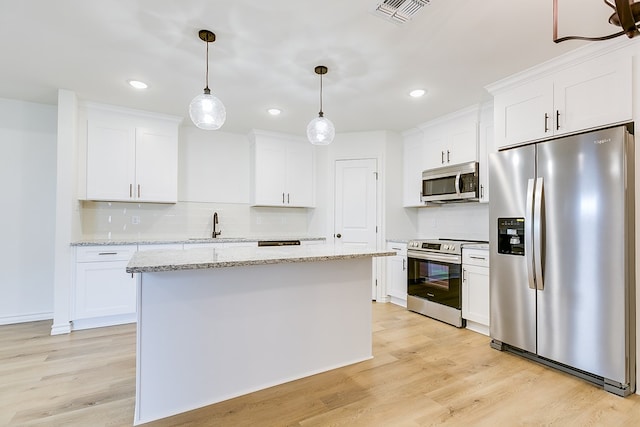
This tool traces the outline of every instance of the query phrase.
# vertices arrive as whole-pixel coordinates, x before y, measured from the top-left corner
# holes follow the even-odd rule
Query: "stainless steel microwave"
[[[479,174],[477,161],[468,163],[443,167],[424,171],[422,175],[422,191],[421,198],[422,202],[433,203],[462,202],[479,201]]]

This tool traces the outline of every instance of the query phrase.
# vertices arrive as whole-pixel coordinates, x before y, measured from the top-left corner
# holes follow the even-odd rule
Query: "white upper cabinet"
[[[178,127],[180,119],[156,116],[151,114],[139,114],[125,110],[120,111],[113,108],[104,109],[91,105],[87,107],[86,158],[86,193],[84,198],[89,200],[173,203],[177,202],[178,151]]]
[[[425,206],[421,200],[422,184],[422,173],[424,169],[424,139],[422,131],[417,131],[404,135],[403,152],[403,207],[416,207]]]
[[[250,137],[252,141],[251,148],[252,165],[251,170],[251,206],[302,207],[315,207],[315,166],[313,146],[304,139],[290,136],[260,131],[252,131]]]
[[[481,110],[481,118],[478,127],[478,142],[479,182],[480,187],[479,201],[482,203],[489,203],[489,183],[488,158],[490,154],[496,151],[494,141],[493,104],[485,104]]]
[[[480,106],[475,105],[420,125],[417,130],[404,133],[403,155],[404,181],[403,207],[422,207],[426,204],[421,201],[422,193],[422,175],[423,171],[451,165],[473,162],[480,162],[481,170],[485,159],[480,154],[478,125]],[[488,137],[482,142],[493,141],[492,129],[492,122],[491,127],[482,129]]]
[[[419,127],[424,131],[425,155],[424,169],[432,169],[440,167],[471,162],[478,160],[477,133],[477,106],[444,117]]]
[[[494,91],[495,134],[497,147],[504,147],[526,142],[580,131],[619,122],[630,121],[632,117],[632,68],[631,57],[614,53],[585,61],[539,78],[528,80],[507,89]]]

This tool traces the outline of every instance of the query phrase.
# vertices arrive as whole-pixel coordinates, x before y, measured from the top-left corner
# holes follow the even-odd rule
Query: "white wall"
[[[55,106],[0,99],[0,183],[3,201],[0,211],[0,223],[2,227],[2,244],[0,248],[0,324],[51,318],[53,309],[53,295],[54,243],[56,210],[55,206],[57,110]]]

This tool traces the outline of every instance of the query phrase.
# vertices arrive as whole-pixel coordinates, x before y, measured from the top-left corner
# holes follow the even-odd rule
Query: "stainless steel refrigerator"
[[[635,309],[634,148],[632,128],[629,124],[504,150],[490,156],[490,331],[492,348],[511,351],[571,373],[604,387],[606,391],[625,396],[635,391]]]

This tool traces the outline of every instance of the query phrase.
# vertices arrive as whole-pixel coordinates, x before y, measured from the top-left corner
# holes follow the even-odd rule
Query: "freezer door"
[[[544,183],[542,190],[542,265],[545,289],[538,291],[538,355],[621,383],[628,383],[626,363],[627,306],[625,297],[626,279],[625,223],[627,224],[625,198],[625,127],[619,127],[537,144],[537,173]]]
[[[529,278],[532,273],[532,250],[530,250],[532,223],[527,207],[531,208],[532,201],[527,202],[528,188],[531,192],[535,173],[535,146],[527,146],[490,155],[489,171],[490,187],[492,192],[490,201],[490,334],[493,339],[530,352],[536,353],[536,290],[529,287]],[[498,218],[524,218],[525,236],[524,251],[520,248],[513,253],[507,254],[498,250]]]

